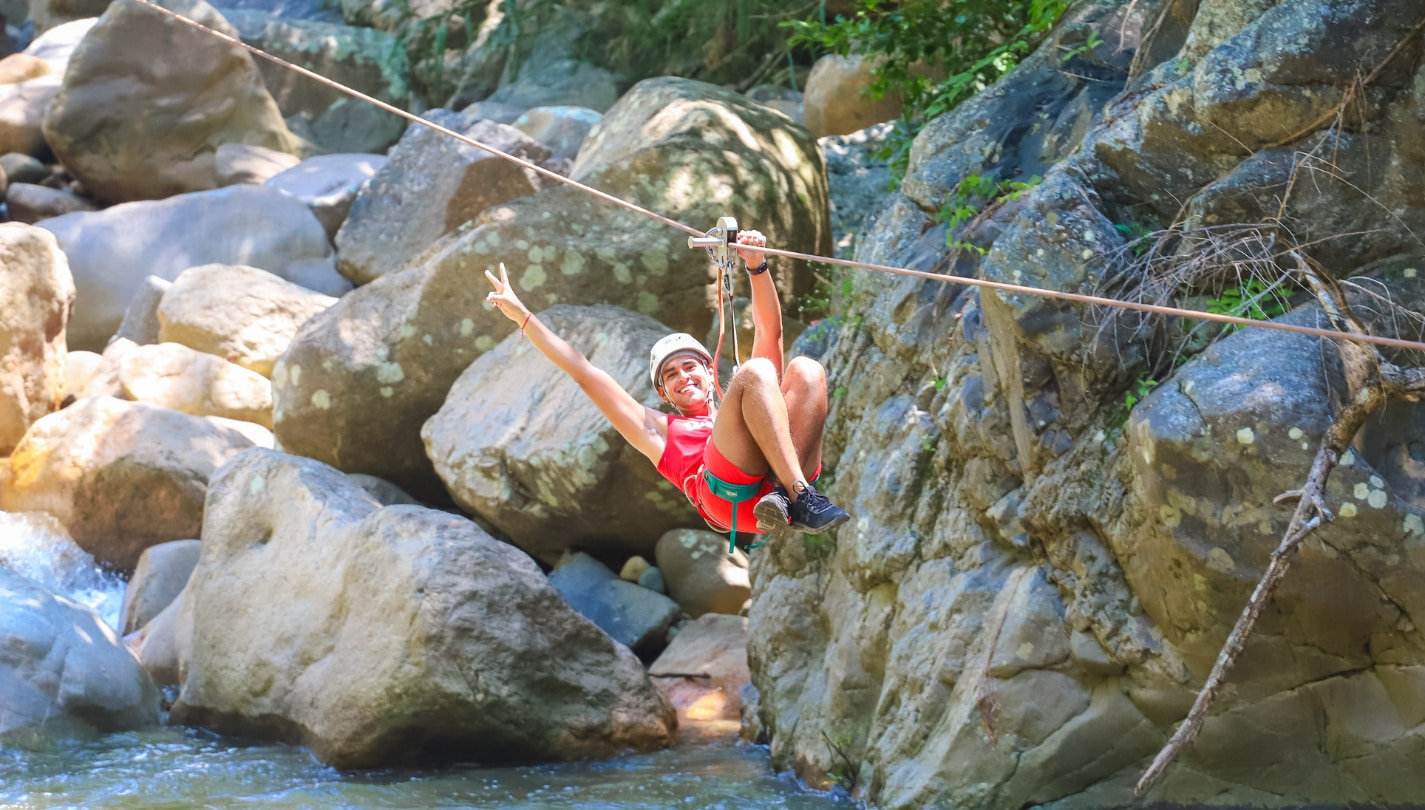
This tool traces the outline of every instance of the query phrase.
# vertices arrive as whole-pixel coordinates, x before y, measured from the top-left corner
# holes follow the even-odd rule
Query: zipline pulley
[[[725,309],[733,315],[732,339],[733,343],[734,374],[738,365],[739,353],[733,293],[734,270],[737,257],[736,249],[738,233],[737,220],[732,217],[720,217],[715,227],[711,229],[702,237],[690,236],[688,240],[689,249],[705,248],[718,273],[717,286],[718,338],[712,371],[717,396],[721,399],[722,391],[717,372],[717,361],[721,358],[726,324]]]

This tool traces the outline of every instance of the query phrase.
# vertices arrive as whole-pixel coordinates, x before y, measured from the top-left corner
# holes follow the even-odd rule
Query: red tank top
[[[699,416],[687,417],[675,414],[667,414],[667,436],[665,448],[657,466],[658,472],[680,489],[693,503],[697,503],[696,487],[703,464],[704,452],[713,432],[714,418],[710,416]]]

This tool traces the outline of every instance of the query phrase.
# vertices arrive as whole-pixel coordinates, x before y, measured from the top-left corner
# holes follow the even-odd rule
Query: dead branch
[[[1415,399],[1425,393],[1425,367],[1400,368],[1386,361],[1376,349],[1348,341],[1337,341],[1349,385],[1347,404],[1325,433],[1303,488],[1279,495],[1277,502],[1293,499],[1299,501],[1278,548],[1274,549],[1268,566],[1220,652],[1214,666],[1188,714],[1137,783],[1134,794],[1141,797],[1159,781],[1182,748],[1195,739],[1261,613],[1288,572],[1292,556],[1311,531],[1333,518],[1325,506],[1324,492],[1330,476],[1366,419],[1392,398]],[[1299,272],[1334,326],[1343,333],[1364,334],[1366,330],[1351,313],[1341,287],[1298,251],[1289,251]]]

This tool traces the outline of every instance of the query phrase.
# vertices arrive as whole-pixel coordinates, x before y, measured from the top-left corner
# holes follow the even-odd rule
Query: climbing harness
[[[741,504],[754,498],[760,494],[763,484],[761,480],[746,484],[732,484],[721,479],[705,468],[702,474],[711,494],[733,504],[728,551],[729,555],[735,552],[736,546],[738,508]],[[750,550],[764,545],[765,541],[748,547]]]
[[[1425,352],[1425,343],[1375,335],[1344,333],[1337,330],[1271,321],[1260,321],[1238,316],[1129,301],[961,276],[947,275],[758,246],[740,245],[739,249],[801,260],[906,276],[944,283],[957,284],[1094,305],[1228,324]],[[574,187],[605,201],[642,215],[701,239],[712,238],[687,225],[514,156],[420,117],[280,58],[148,0],[133,0],[189,26],[345,94],[366,102],[404,119],[430,128],[560,183]],[[690,241],[690,247],[711,247],[707,244]]]
[[[735,217],[721,217],[714,228],[708,230],[704,236],[689,236],[688,243],[690,248],[705,248],[718,272],[717,288],[718,338],[711,370],[716,394],[720,403],[723,395],[717,367],[722,354],[727,319],[725,311],[730,314],[733,325],[732,331],[734,376],[739,365],[740,355],[738,344],[736,316],[733,297],[733,272],[735,267],[738,227]]]

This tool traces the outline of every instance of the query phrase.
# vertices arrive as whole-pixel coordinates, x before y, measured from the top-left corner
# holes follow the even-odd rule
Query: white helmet
[[[650,377],[656,389],[662,387],[659,373],[664,363],[671,357],[681,354],[695,354],[701,357],[706,365],[711,365],[712,361],[711,353],[696,339],[687,333],[674,333],[657,340],[650,353]]]

